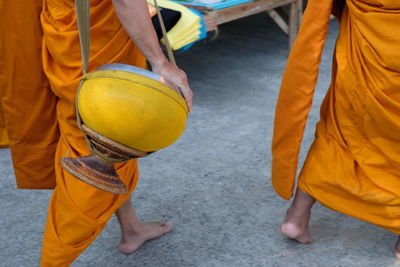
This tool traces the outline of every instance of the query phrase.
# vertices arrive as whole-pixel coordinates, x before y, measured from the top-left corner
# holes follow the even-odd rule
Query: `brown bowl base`
[[[61,163],[62,167],[72,175],[77,178],[99,189],[115,194],[124,194],[128,193],[128,189],[120,179],[114,168],[113,164],[104,161],[92,155],[86,157],[74,158],[65,157],[61,159]]]

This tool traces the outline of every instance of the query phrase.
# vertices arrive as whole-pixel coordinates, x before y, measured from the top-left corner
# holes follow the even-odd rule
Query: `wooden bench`
[[[301,22],[303,7],[302,9],[303,4],[302,0],[257,0],[221,9],[216,10],[209,7],[199,6],[188,4],[190,3],[184,5],[195,9],[204,14],[207,31],[208,32],[217,30],[219,25],[255,14],[266,12],[271,17],[284,33],[288,35],[289,39],[289,49],[290,49],[296,37]],[[275,9],[282,7],[288,18],[285,20]]]

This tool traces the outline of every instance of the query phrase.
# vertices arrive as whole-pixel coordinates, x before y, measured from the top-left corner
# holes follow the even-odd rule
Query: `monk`
[[[300,146],[317,79],[322,50],[326,38],[331,11],[339,17],[340,27],[333,58],[331,85],[321,106],[320,120],[317,126],[315,137],[299,177],[297,191],[292,204],[288,210],[281,228],[283,234],[302,243],[310,242],[309,221],[313,204],[317,201],[329,208],[379,226],[399,235],[400,231],[400,51],[400,0],[347,0],[343,1],[321,0],[309,0],[300,31],[289,58],[283,80],[276,110],[273,144],[272,181],[276,192],[285,199],[290,199],[293,193]],[[400,259],[400,241],[395,245],[395,256]]]
[[[170,222],[143,223],[139,221],[130,201],[130,193],[125,195],[115,195],[95,188],[73,177],[61,168],[60,160],[69,150],[72,157],[88,155],[89,151],[83,136],[76,124],[75,97],[82,73],[80,48],[73,0],[43,0],[27,1],[17,0],[15,1],[1,1],[0,6],[1,30],[2,34],[7,33],[7,38],[0,38],[1,45],[0,78],[4,88],[2,100],[4,105],[4,112],[18,188],[54,189],[49,205],[42,250],[41,266],[69,266],[91,243],[102,230],[112,215],[116,213],[121,226],[122,238],[119,248],[124,253],[131,253],[137,249],[147,240],[158,237],[170,231],[172,226]],[[146,57],[154,71],[160,74],[169,84],[180,88],[187,101],[190,111],[192,106],[192,93],[185,73],[167,60],[161,49],[151,21],[146,0],[90,0],[91,20],[91,34],[89,71],[95,70],[102,65],[108,63],[124,63],[146,68]],[[139,175],[136,159],[117,165],[117,172],[130,191],[134,191]]]

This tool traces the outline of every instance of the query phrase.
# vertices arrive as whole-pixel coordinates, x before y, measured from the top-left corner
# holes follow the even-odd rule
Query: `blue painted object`
[[[179,3],[183,5],[194,5],[204,7],[209,7],[216,10],[222,9],[238,5],[254,1],[252,0],[229,0],[222,2],[214,4],[208,4],[196,3],[196,1],[195,0],[193,1],[175,1],[173,2]]]
[[[171,0],[173,1],[180,4],[185,5],[195,5],[203,7],[208,7],[213,9],[218,10],[238,5],[254,1],[252,0],[228,0],[220,3],[212,4],[207,4],[197,3],[196,0],[192,1],[177,1]],[[200,29],[201,33],[199,37],[196,41],[181,48],[180,50],[185,51],[186,51],[191,48],[194,44],[195,43],[205,38],[207,35],[206,27],[203,14],[202,14],[198,11],[192,8],[189,8],[190,10],[201,18],[200,25],[201,23],[201,27]]]
[[[179,50],[186,51],[192,47],[195,43],[205,38],[206,38],[207,34],[206,26],[203,14],[202,15],[199,11],[190,8],[190,12],[191,11],[197,15],[201,18],[200,25],[201,23],[201,27],[200,29],[201,33],[199,37],[196,41],[185,46]]]

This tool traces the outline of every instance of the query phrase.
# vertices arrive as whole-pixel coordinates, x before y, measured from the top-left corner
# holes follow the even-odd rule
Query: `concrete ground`
[[[400,266],[392,256],[392,248],[397,237],[382,229],[316,205],[313,210],[311,225],[313,240],[312,244],[300,245],[280,235],[279,227],[289,203],[279,198],[271,188],[270,175],[271,161],[270,146],[273,128],[273,113],[281,78],[287,58],[287,37],[264,15],[258,15],[222,26],[219,38],[210,43],[197,45],[187,52],[177,54],[177,63],[188,72],[195,95],[195,104],[185,134],[175,145],[140,161],[141,179],[137,189],[133,195],[133,201],[138,213],[143,220],[171,220],[175,225],[171,234],[147,243],[138,251],[130,255],[120,254],[116,248],[120,239],[119,227],[114,216],[104,231],[72,266],[137,266],[164,267],[199,266],[203,267],[279,266]],[[0,266],[38,266],[43,230],[50,191],[16,190],[11,164],[9,151],[4,149],[0,151]],[[337,22],[332,22],[317,89],[302,152],[302,160],[313,138],[314,126],[318,118],[319,106],[329,83],[331,55],[338,30]]]

